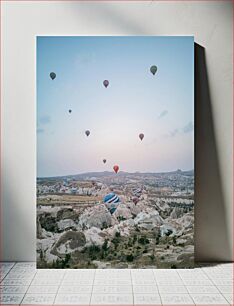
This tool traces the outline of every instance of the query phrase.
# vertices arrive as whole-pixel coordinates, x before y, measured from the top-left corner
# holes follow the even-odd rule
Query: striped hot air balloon
[[[142,193],[142,189],[140,188],[134,188],[132,191],[133,195],[139,198],[140,197]]]
[[[118,196],[114,193],[111,193],[107,194],[104,198],[104,203],[115,203],[119,202],[119,200]]]
[[[110,193],[108,194],[104,197],[103,201],[105,204],[107,208],[110,212],[112,214],[114,213],[117,208],[117,207],[119,204],[120,200],[118,196],[114,193]]]

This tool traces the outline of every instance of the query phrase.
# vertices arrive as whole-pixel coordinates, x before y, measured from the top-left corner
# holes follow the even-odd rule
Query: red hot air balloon
[[[144,135],[145,134],[141,133],[139,135],[140,140],[142,141],[144,137]]]
[[[88,130],[86,130],[85,133],[87,137],[90,135],[90,131]]]
[[[119,166],[118,165],[114,165],[113,168],[113,169],[115,172],[116,174],[119,170]]]
[[[104,80],[103,83],[103,85],[107,88],[109,84],[109,81],[108,80]]]
[[[105,164],[106,163],[106,159],[103,159],[103,163]]]

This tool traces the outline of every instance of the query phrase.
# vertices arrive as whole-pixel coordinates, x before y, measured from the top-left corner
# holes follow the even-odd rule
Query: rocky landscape
[[[153,192],[151,188],[159,188],[147,183],[138,195],[138,201],[134,203],[132,195],[136,184],[131,182],[123,187],[124,192],[119,195],[120,201],[112,215],[107,206],[102,200],[104,194],[111,190],[116,192],[119,188],[117,181],[114,188],[111,180],[112,187],[108,186],[106,182],[98,180],[90,188],[95,191],[97,200],[91,203],[88,199],[91,195],[85,197],[88,202],[71,201],[67,203],[64,199],[65,195],[38,195],[37,208],[37,268],[192,268],[194,259],[194,203],[191,194],[186,198],[181,187],[183,196],[171,196],[179,187],[167,188],[167,195],[158,196],[157,191]],[[190,175],[189,182],[193,179]],[[130,189],[133,183],[134,188]]]

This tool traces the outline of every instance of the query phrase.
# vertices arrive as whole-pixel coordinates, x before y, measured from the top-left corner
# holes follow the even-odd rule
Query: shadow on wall
[[[19,182],[19,177],[15,173],[10,160],[5,157],[3,173],[7,173],[7,175],[4,179],[3,186],[4,193],[2,194],[1,219],[1,234],[2,242],[1,240],[0,260],[5,261],[35,261],[36,257],[36,214],[36,202],[34,193],[35,189],[35,175],[32,175],[31,180],[24,177],[24,174],[20,177],[26,182],[29,182],[27,190],[21,188],[23,182]],[[24,173],[24,168],[26,161],[22,163],[22,168],[20,173]],[[29,203],[28,207],[24,208],[23,202]],[[17,154],[15,151],[15,159]]]
[[[195,256],[197,261],[224,261],[228,258],[232,259],[232,249],[228,241],[228,232],[221,177],[219,166],[212,113],[212,109],[209,86],[206,64],[205,49],[201,46],[195,43],[195,145],[195,188],[196,192],[195,201]]]
[[[95,23],[100,23],[100,29],[106,28],[105,29],[104,33],[109,32],[109,35],[113,35],[111,30],[113,25],[113,29],[118,25],[118,31],[122,31],[126,33],[126,31],[131,35],[149,35],[150,28],[147,28],[145,23],[144,28],[139,21],[139,20],[134,18],[134,14],[130,15],[128,9],[125,14],[123,10],[119,7],[118,2],[110,1],[110,3],[106,2],[99,2],[99,0],[96,4],[94,0],[91,5],[84,5],[80,6],[73,3],[70,8],[71,10],[71,14],[76,14],[76,10],[77,10],[79,18],[83,18],[84,23],[87,23],[90,27],[90,19]],[[152,5],[154,0],[148,1],[149,11],[150,9],[150,5]]]

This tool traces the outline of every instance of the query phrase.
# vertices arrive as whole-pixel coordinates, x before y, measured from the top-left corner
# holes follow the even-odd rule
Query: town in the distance
[[[194,170],[188,171],[177,170],[172,172],[158,173],[129,173],[121,171],[117,174],[113,172],[97,172],[46,178],[37,178],[37,264],[38,268],[138,268],[192,268],[194,264]]]

